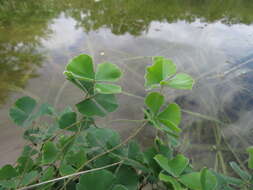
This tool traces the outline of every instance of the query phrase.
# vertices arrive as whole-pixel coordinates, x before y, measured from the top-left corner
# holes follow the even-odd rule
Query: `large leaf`
[[[121,166],[116,174],[116,184],[120,184],[125,186],[129,190],[137,190],[138,182],[138,176],[136,172],[133,168],[126,166],[122,165],[124,166]]]
[[[183,190],[183,189],[178,181],[174,178],[170,176],[166,175],[162,173],[159,174],[159,178],[162,182],[163,181],[172,185],[174,189],[172,190]]]
[[[200,178],[201,182],[202,190],[215,190],[217,185],[217,180],[215,175],[210,172],[207,168],[203,168],[201,171],[201,175]]]
[[[177,104],[173,103],[174,104],[170,104],[160,113],[159,113],[158,117],[157,117],[159,121],[167,127],[171,129],[173,131],[178,133],[182,131],[181,130],[178,126],[181,120],[181,110],[179,106]]]
[[[111,84],[103,83],[96,83],[95,85],[95,89],[98,93],[105,94],[117,94],[122,92],[121,86]]]
[[[176,157],[171,160],[169,160],[164,156],[160,154],[158,156],[157,154],[154,158],[161,167],[170,174],[176,177],[180,176],[185,169],[188,165],[189,164],[189,160],[187,158],[180,154],[176,156]]]
[[[121,72],[118,66],[114,64],[110,63],[101,63],[103,64],[98,64],[96,74],[95,76],[96,80],[101,81],[117,81],[121,76]]]
[[[97,171],[85,174],[80,177],[79,182],[76,187],[77,190],[109,190],[113,183],[115,179],[115,176],[110,172],[106,170],[99,170],[101,171]]]
[[[160,109],[164,102],[164,96],[161,94],[157,92],[152,92],[150,93],[149,93],[145,99],[145,103],[149,109],[154,113],[152,114],[156,114]]]
[[[67,162],[77,168],[80,168],[87,160],[86,154],[85,154],[84,150],[79,150],[81,151],[75,152],[70,151],[66,157]]]
[[[112,112],[116,110],[118,106],[117,101],[114,95],[110,94],[99,94],[94,97],[95,98],[86,99],[76,105],[78,109],[79,112],[87,116],[99,116],[104,117],[108,112]]]
[[[24,126],[25,122],[28,120],[36,105],[36,101],[30,97],[26,96],[17,100],[14,105],[10,110],[10,116],[15,123],[20,126]]]
[[[165,85],[171,88],[180,89],[192,89],[194,83],[194,79],[189,75],[184,73],[180,73],[178,74],[177,74],[171,79],[167,81],[163,81],[162,80],[161,85]]]
[[[76,123],[77,121],[77,114],[74,112],[68,112],[64,114],[60,117],[59,122],[59,127],[62,129],[64,129],[72,131],[78,131],[78,128]]]
[[[36,180],[39,175],[38,171],[31,171],[31,172],[24,174],[24,175],[20,183],[22,186],[25,186],[30,184]]]
[[[7,180],[17,176],[18,174],[16,170],[17,169],[15,169],[10,165],[7,165],[3,166],[0,170],[0,180]]]
[[[147,68],[145,76],[145,86],[148,87],[155,87],[161,84],[160,83],[160,82],[172,76],[176,73],[176,65],[172,63],[173,62],[162,57],[154,57],[153,60],[154,64],[148,67]]]
[[[53,142],[49,141],[50,142],[45,143],[42,150],[42,159],[43,157],[42,162],[44,164],[49,164],[54,162],[55,161],[56,161],[58,153],[58,150]]]
[[[200,179],[200,172],[194,172],[180,176],[179,181],[187,187],[193,190],[202,190]]]
[[[74,58],[70,61],[66,67],[66,71],[68,72],[64,73],[69,77],[71,73],[73,77],[78,79],[81,80],[93,80],[95,76],[95,74],[93,66],[92,58],[89,56],[85,54],[82,54]]]

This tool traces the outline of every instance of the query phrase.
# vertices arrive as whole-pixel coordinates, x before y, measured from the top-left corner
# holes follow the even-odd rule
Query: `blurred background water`
[[[139,106],[143,105],[142,99],[145,95],[143,75],[147,64],[151,64],[151,56],[164,56],[174,61],[178,65],[178,70],[193,75],[196,80],[196,84],[192,91],[178,91],[171,90],[165,93],[168,101],[176,101],[184,110],[184,119],[181,126],[184,130],[180,151],[189,155],[196,167],[206,165],[229,173],[225,162],[235,160],[243,166],[246,159],[245,148],[252,144],[253,76],[253,2],[249,0],[144,0],[45,0],[41,1],[27,0],[0,0],[0,152],[0,165],[14,162],[24,143],[22,139],[22,130],[14,125],[9,119],[8,111],[16,98],[26,95],[32,96],[40,102],[48,102],[61,110],[67,105],[73,105],[79,101],[81,97],[80,92],[65,80],[62,73],[69,59],[78,54],[83,53],[92,55],[96,63],[109,61],[120,66],[124,72],[124,79],[121,81],[125,94],[119,95],[120,107],[118,111],[110,115],[101,123],[106,126],[106,120],[119,118],[130,119],[138,119],[143,116]],[[127,136],[132,128],[136,127],[132,123],[120,122],[110,126],[120,131],[123,136]],[[146,129],[140,138],[144,145],[149,144],[152,139],[152,131]],[[127,93],[137,94],[139,98],[125,95]]]

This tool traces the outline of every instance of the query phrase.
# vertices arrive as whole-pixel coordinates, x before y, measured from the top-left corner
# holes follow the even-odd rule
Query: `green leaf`
[[[248,166],[248,168],[253,169],[253,147],[249,147],[248,149],[247,147],[247,151],[249,155]]]
[[[114,186],[112,190],[128,190],[125,186],[121,185],[118,185]]]
[[[116,178],[117,178],[115,183],[118,184],[124,185],[128,190],[136,190],[138,185],[138,176],[136,172],[133,168],[126,166],[122,165],[119,169],[117,173],[116,174]]]
[[[53,179],[53,178],[55,174],[55,170],[53,166],[48,167],[44,172],[43,170],[43,174],[40,179],[41,182],[46,181],[52,179]]]
[[[250,180],[251,178],[250,174],[248,172],[244,171],[240,168],[236,162],[230,162],[230,165],[235,172],[243,179],[246,180]]]
[[[58,153],[58,151],[54,143],[49,141],[50,142],[45,143],[42,150],[42,163],[45,164],[49,164],[54,162],[55,161],[56,161]]]
[[[95,89],[98,93],[105,94],[117,94],[122,92],[121,86],[111,84],[103,83],[96,83],[95,85]]]
[[[170,104],[157,116],[158,120],[167,127],[171,129],[173,131],[179,133],[181,132],[181,130],[178,126],[181,120],[181,110],[179,106],[177,104],[173,103],[174,104]]]
[[[163,81],[162,80],[161,85],[169,86],[167,87],[178,89],[192,89],[192,88],[194,84],[194,79],[189,75],[184,73],[181,73],[177,74],[171,79],[167,81]]]
[[[79,150],[81,151],[75,152],[77,153],[71,152],[70,151],[66,157],[66,161],[70,164],[77,168],[80,168],[87,160],[86,154],[85,154],[84,150]]]
[[[200,179],[200,172],[194,172],[180,176],[179,181],[187,187],[193,190],[202,190]]]
[[[160,109],[164,102],[164,96],[161,94],[157,92],[152,92],[148,94],[145,99],[145,103],[149,109],[154,113],[152,114],[156,114]]]
[[[172,76],[176,73],[176,65],[172,63],[173,62],[162,57],[154,57],[153,60],[153,65],[147,67],[145,77],[145,86],[148,87],[152,88],[160,85],[160,82]]]
[[[210,172],[207,168],[203,168],[201,171],[200,178],[201,182],[202,190],[215,190],[217,186],[217,180],[215,175]]]
[[[180,176],[185,169],[188,165],[189,164],[189,160],[185,157],[183,155],[179,154],[174,158],[171,160],[169,160],[164,156],[160,154],[158,156],[157,154],[154,158],[161,167],[170,174],[176,177]]]
[[[96,74],[95,76],[96,80],[101,81],[112,81],[110,82],[116,81],[120,78],[122,73],[121,72],[118,66],[114,64],[110,63],[101,63],[103,64],[98,64]]]
[[[3,166],[0,170],[0,180],[7,180],[17,176],[18,174],[16,170],[17,169],[15,169],[10,165],[7,165]]]
[[[10,110],[9,114],[11,118],[14,122],[15,123],[20,126],[24,126],[25,123],[29,118],[36,105],[36,101],[30,97],[26,96],[17,100],[14,105]]]
[[[21,173],[26,172],[30,170],[34,165],[33,160],[29,157],[31,156],[23,156],[19,157],[17,161],[18,165],[17,164],[17,169],[19,173],[19,174],[23,174]]]
[[[80,177],[79,182],[76,187],[77,190],[109,190],[112,185],[115,179],[115,176],[110,172],[106,170],[100,170],[98,171],[97,171],[85,174]]]
[[[143,152],[142,152],[139,144],[135,141],[131,141],[130,143],[129,141],[128,148],[128,158],[141,162],[145,161],[144,160],[144,156]]]
[[[78,131],[78,128],[76,123],[77,121],[77,114],[74,112],[68,112],[64,114],[60,117],[59,122],[59,126],[61,129],[65,129],[71,131]]]
[[[66,69],[67,72],[64,72],[65,76],[66,74],[69,78],[71,74],[74,78],[81,80],[93,80],[95,76],[95,74],[93,66],[93,62],[91,57],[85,54],[82,54],[74,58],[67,64]]]
[[[0,190],[6,190],[9,189],[7,190],[12,189],[18,189],[16,188],[18,185],[18,181],[16,180],[2,180],[4,181],[0,181]]]
[[[109,112],[111,112],[115,111],[118,107],[118,105],[115,96],[112,94],[98,94],[93,98],[84,100],[76,105],[79,112],[87,116],[95,116],[95,115],[103,117]]]
[[[59,171],[62,177],[63,176],[64,176],[72,174],[76,172],[76,170],[71,166],[64,163],[62,163],[59,169]]]
[[[180,184],[181,183],[178,183],[176,179],[170,176],[166,175],[165,176],[162,172],[161,174],[160,172],[159,177],[160,180],[170,184],[173,186],[173,190],[183,190],[183,189]]]
[[[32,171],[30,172],[25,174],[20,183],[22,186],[25,186],[30,184],[36,180],[39,175],[40,174],[36,171]]]

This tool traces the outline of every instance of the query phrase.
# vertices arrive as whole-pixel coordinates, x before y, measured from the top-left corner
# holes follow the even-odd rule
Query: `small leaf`
[[[98,94],[92,99],[87,99],[77,104],[78,111],[83,114],[90,117],[91,116],[95,116],[95,115],[103,117],[109,112],[112,112],[116,110],[118,106],[115,96],[111,94]]]
[[[164,102],[164,96],[161,94],[157,92],[152,92],[150,93],[149,93],[145,99],[145,103],[150,110],[155,114],[159,111]]]
[[[57,158],[58,151],[54,143],[49,141],[50,142],[45,143],[42,150],[42,159],[43,157],[42,163],[45,164],[49,164],[54,162]]]
[[[76,168],[80,168],[87,160],[86,155],[84,151],[85,150],[81,150],[75,153],[73,152],[68,153],[68,155],[66,157],[67,162],[72,165],[76,167]]]
[[[162,155],[158,154],[160,155],[156,155],[154,158],[161,167],[170,174],[176,177],[180,176],[181,174],[185,169],[189,163],[189,160],[185,157],[183,155],[179,154],[174,158],[172,160],[168,160],[167,158]]]
[[[128,190],[125,186],[121,185],[118,185],[114,186],[112,190]]]
[[[176,73],[176,65],[172,63],[173,62],[169,60],[162,57],[154,57],[153,60],[153,65],[147,67],[145,77],[145,85],[146,87],[150,87],[152,88],[160,85],[160,82],[172,76]]]
[[[133,168],[126,166],[125,167],[124,165],[120,167],[116,175],[116,179],[117,178],[115,183],[118,184],[124,185],[128,190],[136,190],[138,185],[138,176],[136,172]]]
[[[183,189],[180,184],[181,183],[178,183],[176,179],[170,176],[166,175],[165,176],[162,172],[161,174],[160,172],[159,177],[160,180],[170,184],[173,186],[173,190],[183,190]]]
[[[36,101],[30,97],[26,96],[17,100],[14,105],[10,110],[10,116],[15,123],[20,126],[23,126],[28,119],[29,119],[30,115],[34,109],[36,105]]]
[[[173,131],[178,133],[181,132],[181,129],[177,127],[179,124],[181,120],[181,110],[179,106],[177,104],[173,103],[174,104],[170,104],[160,113],[159,113],[158,117],[157,117],[160,122],[171,129]]]
[[[17,169],[15,169],[10,165],[7,165],[3,166],[0,170],[0,180],[7,180],[17,176],[18,174],[16,170]]]
[[[167,81],[163,81],[162,80],[161,85],[165,85],[171,88],[180,89],[192,89],[194,83],[194,79],[189,75],[184,73],[180,73],[178,74],[177,74],[171,79]]]
[[[59,126],[61,129],[65,129],[71,131],[78,131],[78,128],[76,123],[77,121],[77,114],[74,112],[68,112],[64,114],[60,117],[59,122]]]
[[[194,172],[180,176],[179,181],[187,187],[193,190],[202,190],[200,179],[200,173],[198,172]]]
[[[247,151],[249,155],[248,166],[248,168],[253,169],[253,147],[249,147],[248,149],[247,147]]]
[[[201,182],[202,190],[215,190],[217,185],[217,181],[216,176],[211,173],[207,168],[203,168],[201,171],[200,178]]]
[[[24,186],[28,185],[34,181],[35,180],[36,180],[39,174],[37,171],[32,171],[30,172],[25,174],[20,183],[23,187]]]
[[[93,80],[95,75],[95,73],[93,67],[93,62],[91,57],[85,54],[82,54],[74,58],[67,64],[66,69],[67,73],[64,73],[69,77],[71,73],[73,77],[78,79],[81,80]]]
[[[71,166],[64,163],[62,163],[59,169],[59,171],[62,177],[63,176],[69,175],[75,173],[76,170]]]
[[[250,174],[248,172],[244,171],[240,168],[236,162],[230,162],[230,165],[235,172],[243,179],[246,180],[250,180],[251,178]]]
[[[117,94],[122,92],[121,86],[111,84],[101,83],[96,83],[95,85],[95,89],[98,93],[105,94]]]
[[[103,64],[98,64],[98,65],[95,78],[97,79],[95,80],[102,81],[109,81],[107,82],[112,81],[110,82],[117,81],[121,76],[121,72],[118,66],[114,64],[110,63],[101,63]]]
[[[30,170],[34,165],[33,160],[29,157],[31,156],[23,156],[19,157],[17,161],[18,165],[17,164],[17,169],[19,173],[19,174],[23,174],[21,173],[26,172]]]
[[[41,177],[40,181],[46,181],[52,179],[53,179],[53,178],[55,174],[55,170],[53,166],[48,167],[44,172],[43,170],[43,175]]]
[[[109,190],[112,185],[115,179],[115,176],[110,172],[106,170],[100,170],[98,171],[97,171],[85,174],[80,177],[79,182],[76,187],[77,190]]]

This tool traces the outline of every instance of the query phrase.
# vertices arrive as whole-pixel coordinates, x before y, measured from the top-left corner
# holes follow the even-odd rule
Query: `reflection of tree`
[[[121,0],[117,1],[113,0],[102,0],[98,1],[92,0],[60,0],[61,4],[65,9],[67,14],[77,20],[79,25],[87,31],[95,30],[102,27],[109,28],[115,34],[123,34],[128,32],[133,35],[138,35],[142,32],[148,29],[149,25],[153,21],[167,22],[171,23],[180,20],[184,20],[188,22],[192,22],[198,19],[204,22],[215,22],[219,20],[227,24],[240,23],[251,24],[253,21],[253,16],[252,12],[253,8],[253,4],[251,0],[189,0],[137,0]]]
[[[0,2],[1,2],[0,11],[0,104],[3,103],[8,94],[11,89],[24,86],[29,78],[35,76],[32,72],[33,68],[41,64],[43,60],[43,56],[36,50],[40,45],[40,39],[46,37],[50,31],[48,28],[48,21],[54,17],[55,13],[48,7],[47,0],[43,1],[45,4],[39,1],[27,0],[14,0]]]

